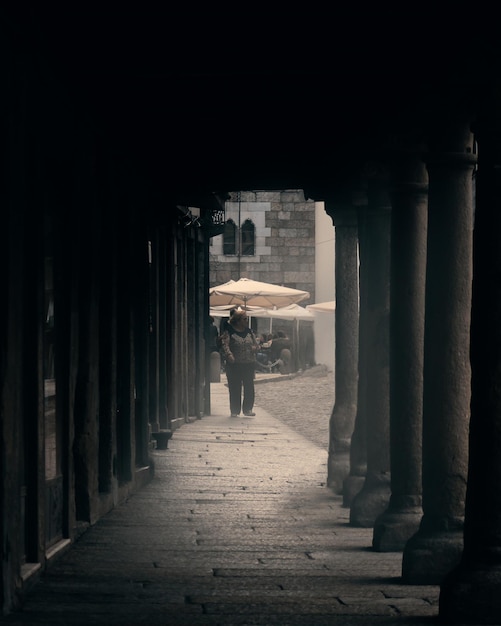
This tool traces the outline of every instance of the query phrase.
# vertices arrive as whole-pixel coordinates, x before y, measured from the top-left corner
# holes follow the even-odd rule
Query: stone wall
[[[223,235],[213,237],[210,249],[210,286],[221,284],[231,279],[236,280],[241,277],[245,277],[308,291],[311,297],[303,305],[315,302],[315,201],[305,200],[303,190],[286,190],[284,191],[261,191],[233,192],[230,199],[226,204],[226,220],[231,219],[237,224],[243,224],[246,219],[251,219],[256,228],[256,254],[253,256],[223,255]]]

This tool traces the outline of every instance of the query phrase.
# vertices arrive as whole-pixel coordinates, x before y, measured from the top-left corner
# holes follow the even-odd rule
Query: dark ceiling
[[[484,86],[492,67],[495,46],[484,31],[478,31],[479,18],[467,5],[451,4],[452,10],[437,2],[432,10],[424,5],[367,3],[279,8],[238,5],[230,7],[167,3],[112,6],[65,3],[57,7],[38,1],[27,11],[13,8],[8,15],[20,33],[20,40],[34,42],[60,79],[94,117],[99,130],[112,145],[164,185],[213,191],[268,188],[314,188],[348,180],[365,160],[385,149],[389,138],[402,131],[421,129],[436,113],[436,104],[451,107],[449,95],[453,86],[457,105]]]

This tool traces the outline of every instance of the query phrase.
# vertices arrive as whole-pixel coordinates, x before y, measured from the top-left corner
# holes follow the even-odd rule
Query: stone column
[[[392,169],[391,279],[390,350],[390,438],[391,496],[388,509],[376,520],[373,537],[373,548],[379,551],[402,551],[408,539],[417,532],[422,515],[421,453],[424,334],[426,255],[428,185],[426,168],[418,153],[400,154]]]
[[[389,367],[390,245],[390,224],[391,210],[384,180],[369,180],[365,239],[366,253],[361,255],[361,263],[367,262],[367,306],[366,399],[367,469],[365,480],[361,490],[352,501],[350,513],[350,523],[355,526],[364,527],[372,527],[376,519],[387,507],[390,496],[389,414]]]
[[[499,209],[501,200],[501,125],[499,100],[493,98],[492,102],[496,109],[491,119],[480,118],[478,124],[479,162],[476,180],[471,341],[472,387],[471,416],[469,438],[469,461],[464,530],[464,549],[460,564],[445,577],[441,585],[440,602],[440,617],[448,623],[501,624],[501,616],[501,366],[501,213]]]
[[[335,227],[335,287],[336,291],[335,340],[335,402],[330,419],[327,486],[340,495],[343,490],[343,483],[350,470],[350,443],[354,427],[357,405],[358,353],[358,224],[357,213],[355,209],[335,207],[326,202],[326,211],[333,219]]]
[[[404,582],[415,584],[439,584],[445,574],[457,564],[462,553],[464,510],[467,473],[468,429],[470,411],[471,381],[469,352],[471,307],[473,208],[472,173],[476,159],[472,153],[473,140],[468,123],[442,123],[432,138],[426,160],[429,176],[428,246],[427,256],[423,421],[423,516],[419,530],[407,543],[404,550],[402,573]]]
[[[357,406],[353,433],[351,438],[350,453],[350,471],[343,484],[343,507],[350,507],[355,497],[362,489],[365,479],[367,468],[366,406],[367,358],[367,323],[368,311],[367,307],[368,263],[366,258],[367,248],[365,241],[367,204],[366,194],[361,194],[355,203],[357,207],[357,214],[360,264],[359,265],[359,294],[358,365]]]
[[[151,253],[150,300],[150,324],[151,326],[149,340],[150,344],[149,349],[149,408],[150,432],[156,432],[160,430],[160,400],[159,396],[160,384],[160,357],[159,334],[159,321],[160,317],[159,302],[160,278],[160,252],[161,244],[157,230],[152,231]]]

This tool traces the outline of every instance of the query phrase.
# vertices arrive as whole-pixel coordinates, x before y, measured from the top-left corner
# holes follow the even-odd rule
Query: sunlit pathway
[[[371,549],[372,531],[348,526],[348,510],[341,507],[341,499],[325,487],[326,452],[257,407],[255,418],[228,418],[226,389],[222,383],[213,385],[212,415],[176,430],[167,451],[153,451],[156,475],[153,482],[91,528],[34,589],[23,612],[9,618],[8,623],[23,624],[183,625],[328,625],[429,624],[437,613],[438,587],[406,587],[399,584],[401,554],[375,554]]]

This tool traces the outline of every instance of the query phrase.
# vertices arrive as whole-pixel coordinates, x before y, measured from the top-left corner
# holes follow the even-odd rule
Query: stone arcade
[[[181,9],[76,11],[33,3],[29,10],[2,7],[4,183],[2,187],[1,269],[4,298],[0,313],[0,393],[1,601],[4,614],[18,608],[31,582],[84,530],[152,476],[148,450],[155,432],[172,431],[210,411],[208,359],[204,348],[209,240],[218,230],[227,192],[257,189],[303,189],[307,198],[324,201],[337,229],[337,401],[332,413],[329,482],[350,503],[350,524],[374,528],[373,550],[402,550],[402,582],[441,584],[440,616],[445,622],[501,623],[501,402],[500,397],[501,321],[501,67],[498,38],[473,10],[436,15],[432,10],[364,5],[313,15],[254,13],[232,23],[232,14]],[[190,206],[199,208],[201,220],[185,223]]]

